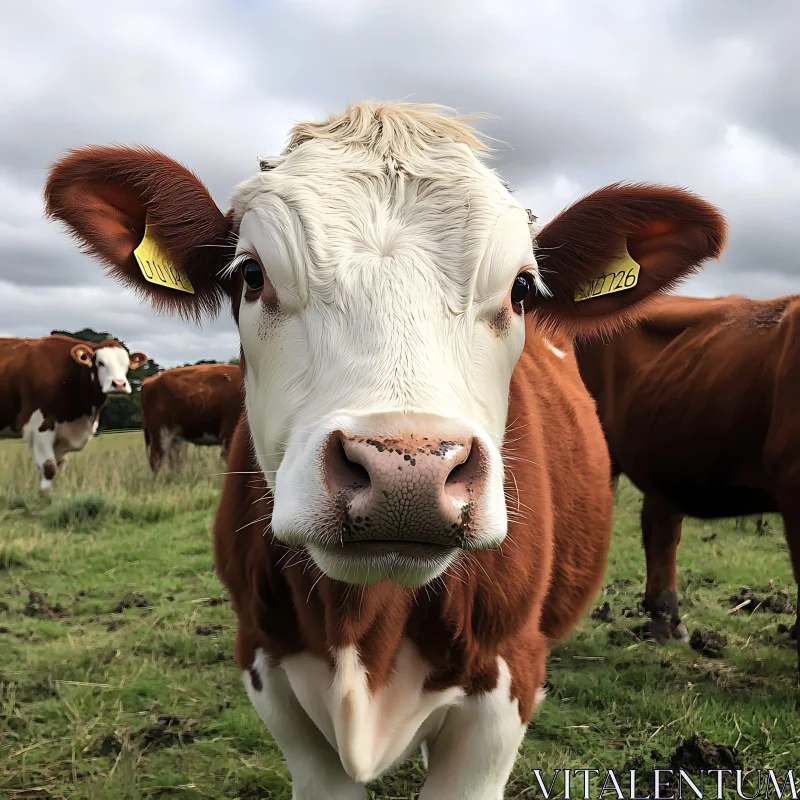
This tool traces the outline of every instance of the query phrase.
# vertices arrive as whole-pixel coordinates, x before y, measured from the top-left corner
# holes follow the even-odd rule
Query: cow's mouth
[[[368,540],[323,546],[316,544],[305,545],[315,563],[331,578],[353,584],[371,584],[387,579],[406,586],[417,587],[429,582],[444,573],[458,558],[459,548],[422,542],[389,540]]]
[[[393,555],[414,559],[432,559],[446,557],[453,554],[456,548],[423,542],[387,540],[370,540],[367,541],[346,542],[334,547],[330,548],[331,552],[353,557],[381,557]]]

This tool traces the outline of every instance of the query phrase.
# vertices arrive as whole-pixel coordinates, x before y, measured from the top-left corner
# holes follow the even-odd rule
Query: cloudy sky
[[[691,187],[726,211],[733,232],[726,256],[681,291],[703,295],[742,293],[761,298],[800,291],[800,46],[800,4],[793,0],[480,0],[322,0],[206,2],[202,0],[144,0],[126,5],[88,0],[73,2],[6,3],[0,33],[0,292],[0,335],[41,336],[55,328],[108,330],[167,366],[207,358],[226,359],[239,351],[236,331],[227,315],[198,329],[154,314],[104,276],[95,263],[78,252],[57,225],[43,219],[41,191],[48,164],[66,148],[89,143],[141,143],[154,146],[195,169],[225,209],[230,188],[255,170],[257,157],[280,152],[291,124],[342,109],[348,101],[407,99],[493,114],[483,130],[507,143],[495,165],[512,184],[522,202],[544,220],[587,191],[616,180],[663,182]]]

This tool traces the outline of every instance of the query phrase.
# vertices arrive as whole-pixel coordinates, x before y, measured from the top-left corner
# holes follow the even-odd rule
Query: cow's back
[[[51,404],[64,400],[64,387],[70,385],[71,371],[74,364],[70,355],[70,348],[80,340],[57,335],[39,338],[0,338],[0,430],[4,427],[20,428],[26,421],[18,418],[23,407],[40,408],[43,412],[52,411]]]
[[[153,431],[163,428],[178,432],[187,440],[198,439],[210,432],[220,435],[228,425],[232,431],[241,406],[241,370],[237,365],[221,364],[173,368],[144,380],[141,391],[142,412],[146,429]]]
[[[772,413],[779,355],[784,346],[786,327],[781,322],[793,298],[760,302],[738,297],[710,299],[661,297],[645,320],[604,342],[582,345],[578,356],[582,376],[595,399],[613,459],[641,490],[665,496],[686,513],[701,517],[734,515],[772,509],[771,480],[764,467],[763,452]]]
[[[17,417],[20,411],[20,397],[21,383],[24,378],[26,357],[29,350],[28,340],[16,338],[0,338],[0,429],[7,427],[15,427]]]

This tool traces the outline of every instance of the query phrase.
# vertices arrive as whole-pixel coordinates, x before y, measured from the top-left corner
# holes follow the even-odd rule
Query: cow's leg
[[[795,580],[798,585],[798,605],[795,626],[795,634],[797,638],[798,664],[798,669],[800,673],[800,486],[789,491],[783,492],[779,497],[779,509],[783,517],[786,540],[790,555]]]
[[[355,782],[345,771],[338,754],[309,717],[296,698],[284,670],[270,665],[260,650],[252,667],[243,673],[243,680],[250,700],[284,755],[292,777],[292,800],[366,800],[366,791],[363,785]]]
[[[677,549],[681,538],[682,516],[666,504],[650,495],[645,495],[641,515],[641,522],[647,569],[647,580],[645,596],[645,605],[651,617],[650,630],[654,639],[662,645],[670,640],[688,641],[688,631],[680,618],[677,588],[676,561]]]
[[[448,710],[443,724],[435,736],[430,736],[426,742],[428,774],[418,800],[501,800],[527,726],[521,720],[517,701],[511,699],[511,680],[507,665],[501,663],[500,677],[497,687],[490,692],[465,698],[462,703]]]
[[[181,438],[176,434],[170,446],[169,457],[170,468],[175,471],[179,470],[182,467],[187,455],[189,446],[187,442]]]
[[[163,464],[165,456],[163,445],[163,434],[166,429],[160,430],[151,430],[145,429],[145,441],[149,464],[154,475],[159,472]]]
[[[41,473],[40,486],[40,491],[48,491],[57,470],[57,461],[54,449],[55,432],[51,430],[40,431],[35,429],[30,435],[30,443],[34,462]]]

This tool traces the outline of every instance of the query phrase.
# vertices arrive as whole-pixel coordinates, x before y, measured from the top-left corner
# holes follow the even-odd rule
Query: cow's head
[[[306,549],[325,574],[351,583],[370,583],[385,578],[417,586],[441,574],[464,551],[497,547],[508,529],[501,450],[506,426],[510,378],[528,337],[556,327],[578,334],[608,329],[638,311],[647,297],[668,287],[722,249],[725,225],[715,209],[685,191],[645,186],[613,186],[582,199],[540,232],[535,256],[528,216],[497,175],[480,161],[482,143],[465,123],[424,106],[361,104],[323,123],[296,126],[287,150],[234,190],[231,211],[223,215],[195,175],[163,155],[147,149],[89,148],[72,152],[52,168],[46,192],[49,213],[65,222],[89,251],[106,262],[112,274],[147,295],[155,305],[191,316],[216,309],[227,295],[238,323],[244,359],[247,417],[257,458],[274,495],[272,531],[279,540]],[[196,292],[188,294],[145,281],[133,253],[144,237],[145,223],[174,267],[186,271]],[[576,304],[575,290],[618,258],[625,245],[642,270],[635,287]]]
[[[131,394],[131,388],[127,375],[129,369],[136,369],[144,364],[147,360],[146,354],[140,352],[130,353],[116,340],[107,340],[98,344],[86,343],[76,344],[71,350],[71,356],[77,363],[91,371],[91,379],[97,381],[98,385],[104,394]]]

